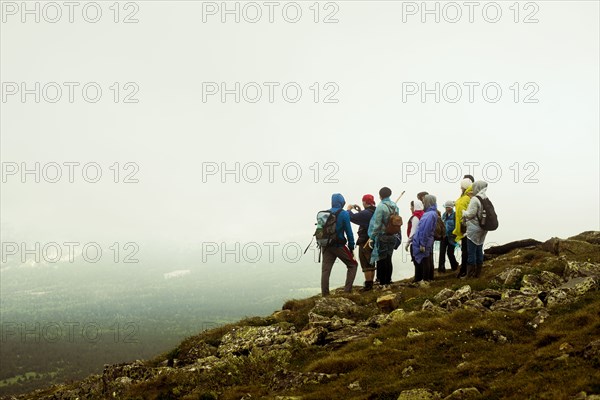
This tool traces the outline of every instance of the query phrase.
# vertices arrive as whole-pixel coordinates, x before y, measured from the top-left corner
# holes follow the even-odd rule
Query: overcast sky
[[[531,237],[541,240],[599,229],[599,3],[595,1],[555,1],[482,3],[471,11],[462,1],[451,7],[438,3],[439,16],[423,13],[421,2],[349,1],[319,3],[318,16],[313,2],[281,2],[271,10],[263,3],[238,3],[240,23],[233,14],[222,14],[221,2],[140,1],[120,4],[118,16],[110,1],[85,8],[85,1],[72,11],[73,23],[69,23],[69,8],[39,8],[39,24],[33,14],[24,14],[21,2],[2,2],[1,74],[2,242],[128,242],[151,243],[153,252],[198,248],[205,242],[297,242],[305,246],[313,232],[316,212],[330,207],[331,193],[341,192],[350,203],[359,203],[362,195],[389,185],[394,197],[406,190],[399,204],[406,221],[409,203],[423,189],[437,196],[439,205],[460,195],[459,178],[471,171],[475,178],[489,180],[488,194],[496,206],[501,227],[487,238],[496,244]],[[23,165],[32,170],[40,162],[40,183],[33,174],[21,176]],[[96,184],[85,181],[94,179],[98,165],[103,175]],[[56,164],[61,166],[62,178],[55,184]],[[240,172],[222,175],[223,167],[234,171],[238,162]],[[69,182],[68,165],[72,165],[74,183]],[[89,163],[84,180],[81,166]]]

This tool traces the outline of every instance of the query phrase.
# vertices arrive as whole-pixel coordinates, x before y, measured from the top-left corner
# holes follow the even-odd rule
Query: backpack
[[[402,224],[403,224],[402,218],[392,207],[385,203],[384,203],[390,211],[390,216],[386,225],[385,226],[385,234],[392,235],[396,235],[394,234],[400,233]]]
[[[338,240],[336,233],[336,228],[337,218],[342,209],[339,209],[337,212],[333,213],[329,210],[321,211],[317,213],[317,227],[315,231],[314,236],[316,239],[317,245],[319,248],[323,248],[333,243],[336,243]]]
[[[446,228],[445,223],[442,219],[442,218],[438,213],[435,227],[434,232],[434,240],[438,241],[443,240],[443,239],[446,235]]]
[[[482,206],[482,216],[479,220],[479,224],[481,228],[487,231],[493,231],[497,229],[499,225],[496,212],[492,203],[488,198],[483,199],[479,196],[474,196],[478,198]]]

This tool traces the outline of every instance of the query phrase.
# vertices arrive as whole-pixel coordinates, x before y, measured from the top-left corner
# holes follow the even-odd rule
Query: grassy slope
[[[456,389],[473,386],[479,389],[485,399],[567,399],[581,391],[600,394],[600,367],[597,360],[583,359],[582,350],[592,340],[600,338],[600,291],[588,293],[575,303],[550,310],[551,317],[536,330],[527,323],[536,315],[534,311],[519,313],[459,310],[449,314],[439,315],[428,312],[419,312],[384,326],[366,340],[355,342],[335,351],[314,347],[309,349],[297,348],[288,366],[289,370],[335,374],[343,374],[325,384],[310,384],[288,393],[272,393],[265,387],[275,374],[268,368],[278,366],[271,360],[254,360],[238,367],[237,380],[222,379],[230,385],[223,389],[204,380],[194,381],[194,394],[184,398],[199,398],[210,389],[219,391],[222,399],[238,399],[249,392],[252,396],[297,395],[305,399],[396,399],[402,390],[425,387],[447,395]],[[547,270],[560,274],[565,266],[547,252],[521,249],[487,263],[481,279],[458,282],[451,273],[439,276],[429,288],[402,288],[403,310],[419,310],[425,299],[430,299],[444,287],[455,289],[466,283],[476,290],[492,287],[491,278],[509,266],[527,266],[526,274]],[[308,322],[307,313],[313,306],[316,298],[289,301],[282,307],[293,312],[285,318],[300,330]],[[218,346],[221,335],[232,327],[228,326],[187,339],[178,348],[182,353],[200,339]],[[379,313],[374,305],[379,292],[345,295],[360,305],[367,306],[358,318]],[[265,325],[275,322],[271,317],[243,320],[242,325]],[[592,253],[570,258],[600,262],[600,253]],[[497,330],[509,340],[506,344],[493,341],[493,330]],[[407,338],[410,327],[425,333],[419,337]],[[359,381],[362,391],[350,391],[347,385]],[[152,398],[146,384],[140,394],[144,398]],[[403,378],[403,370],[412,367],[412,374]],[[213,380],[221,381],[218,375],[212,375]],[[153,362],[168,358],[163,355]],[[163,388],[171,386],[168,381]]]
[[[536,249],[520,249],[485,263],[482,278],[459,281],[452,274],[438,275],[430,287],[400,287],[404,311],[419,311],[380,328],[367,339],[354,342],[336,350],[316,346],[292,348],[292,357],[283,361],[277,353],[237,358],[235,363],[193,375],[180,369],[130,386],[125,399],[215,399],[225,399],[274,398],[278,396],[300,396],[304,399],[396,399],[401,391],[416,388],[428,388],[447,395],[459,388],[476,386],[484,399],[567,399],[582,391],[600,394],[600,360],[583,358],[583,349],[593,340],[600,338],[600,291],[590,292],[575,303],[550,310],[550,317],[537,330],[528,325],[537,312],[482,312],[463,309],[443,315],[420,311],[424,299],[431,299],[444,287],[456,289],[468,282],[474,291],[496,286],[491,281],[494,276],[511,266],[519,266],[527,273],[537,273],[545,269],[561,275],[565,265],[549,253]],[[176,358],[202,341],[217,347],[223,335],[236,325],[268,325],[277,322],[275,316],[251,318],[189,337],[173,350],[147,362],[147,366],[156,366],[165,360]],[[316,384],[309,383],[287,392],[269,390],[269,386],[283,369],[308,373],[340,374],[327,382]],[[279,315],[302,331],[308,321],[307,315],[318,297],[287,301],[283,308],[291,312]],[[379,313],[375,303],[381,292],[374,291],[366,294],[354,293],[346,296],[362,307],[354,319],[361,320]],[[573,260],[600,262],[600,252],[595,246],[589,253],[568,257]],[[508,340],[505,344],[494,341],[493,330],[500,331]],[[410,328],[417,328],[424,335],[408,338],[407,334]],[[348,386],[357,380],[362,390],[350,390]]]

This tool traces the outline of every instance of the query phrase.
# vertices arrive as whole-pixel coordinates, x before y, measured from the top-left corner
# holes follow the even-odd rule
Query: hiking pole
[[[397,203],[402,197],[405,193],[405,191],[402,191],[402,192],[395,202]]]

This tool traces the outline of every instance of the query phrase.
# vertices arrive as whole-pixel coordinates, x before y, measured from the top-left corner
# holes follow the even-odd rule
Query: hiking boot
[[[373,281],[365,281],[364,287],[359,290],[362,292],[367,292],[373,290]]]
[[[482,270],[482,264],[477,264],[475,268],[475,270],[474,277],[479,278]]]
[[[471,264],[467,265],[467,271],[466,276],[467,278],[471,278],[475,277],[476,267],[476,265],[472,265]]]

